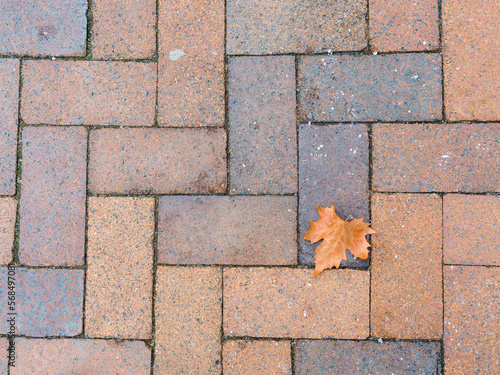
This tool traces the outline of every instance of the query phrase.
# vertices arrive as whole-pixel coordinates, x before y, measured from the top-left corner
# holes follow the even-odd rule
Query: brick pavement
[[[500,72],[497,56],[500,44],[500,4],[494,1],[424,0],[413,1],[353,0],[267,0],[104,1],[0,0],[0,314],[0,374],[233,374],[488,374],[500,374]],[[350,255],[341,267],[313,277],[314,247],[302,238],[310,222],[317,220],[316,206],[333,202],[341,218],[362,217],[373,222],[371,257],[364,261]],[[15,367],[8,365],[7,351],[15,356]]]

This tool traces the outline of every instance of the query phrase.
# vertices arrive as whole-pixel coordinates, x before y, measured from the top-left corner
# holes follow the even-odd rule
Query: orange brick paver
[[[133,375],[353,374],[450,375],[500,375],[499,331],[500,137],[499,1],[492,0],[178,0],[0,0],[0,349],[0,375],[128,374]],[[316,246],[303,238],[312,221],[318,220],[317,207],[333,203],[341,219],[365,218],[377,232],[366,239],[373,245],[367,259],[354,258],[349,250],[340,266],[313,277]]]

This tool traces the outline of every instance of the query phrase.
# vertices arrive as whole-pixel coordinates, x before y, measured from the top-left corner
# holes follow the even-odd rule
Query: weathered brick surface
[[[375,341],[363,341],[359,342],[353,341],[299,340],[295,346],[295,375],[304,375],[342,374],[357,375],[384,375],[388,374],[401,375],[441,374],[441,351],[440,344],[436,342],[385,342],[381,344]]]
[[[224,86],[224,0],[187,0],[177,1],[159,0],[159,49],[158,104],[158,120],[161,126],[222,126],[224,122],[225,91]]]
[[[109,337],[147,339],[151,338],[152,328],[153,252],[154,216],[154,198],[106,197],[90,197],[88,203],[88,226],[87,267],[85,333],[87,337]]]
[[[442,262],[441,239],[442,206],[441,197],[434,195],[397,194],[392,195],[376,194],[372,198],[372,228],[378,232],[372,238],[371,297],[371,335],[377,337],[403,339],[440,339],[442,335]]]
[[[444,262],[448,264],[481,265],[500,265],[500,196],[458,195],[444,195],[443,214],[443,242]]]
[[[95,193],[122,193],[126,194],[149,193],[159,194],[212,193],[224,193],[226,189],[226,132],[222,129],[130,129],[99,129],[90,132],[89,189]]]
[[[291,357],[291,349],[289,341],[274,341],[252,340],[229,340],[224,343],[223,350],[223,366],[225,375],[258,375],[292,374]]]
[[[87,20],[86,16],[87,6],[87,0],[29,0],[20,2],[2,1],[0,5],[0,54],[5,55],[56,56],[85,56]]]
[[[229,59],[229,87],[228,92],[229,110],[230,194],[284,194],[297,192],[296,107],[295,72],[294,56],[273,56],[271,57],[245,57]]]
[[[92,29],[92,57],[95,59],[144,59],[153,57],[156,49],[156,0],[121,0],[117,1],[97,0],[92,1],[93,20]]]
[[[370,17],[370,40],[373,50],[385,52],[398,51],[426,51],[438,49],[440,44],[439,27],[439,0],[433,0],[405,1],[396,0],[371,0],[369,9]]]
[[[497,374],[500,368],[500,306],[498,302],[500,298],[500,268],[470,267],[464,267],[444,266],[444,362],[446,374]]]
[[[16,334],[36,337],[59,336],[74,336],[82,333],[84,271],[73,269],[32,269],[16,268],[15,273],[16,330]],[[6,302],[1,306],[0,311],[5,318],[0,325],[2,334],[8,334],[10,325],[7,320],[9,310],[7,305],[8,279],[8,268],[3,266],[0,270],[0,299]]]
[[[288,196],[231,197],[225,196],[163,196],[159,202],[158,247],[158,262],[170,264],[207,264],[274,265],[297,264],[296,228],[296,197]]]
[[[341,1],[332,1],[294,0],[290,1],[274,0],[269,1],[261,0],[228,0],[227,5],[227,54],[266,54],[289,53],[310,53],[332,51],[347,51],[360,50],[366,47],[366,22],[367,0]]]
[[[500,3],[496,1],[484,0],[469,2],[458,0],[442,0],[443,51],[445,94],[445,106],[446,118],[451,121],[470,120],[496,121],[500,120],[500,67],[497,60],[500,47],[500,26],[498,22],[500,15]]]
[[[20,211],[19,259],[22,264],[35,265],[71,266],[84,264],[85,227],[86,168],[87,156],[87,130],[82,127],[24,127],[22,135],[23,148]]]
[[[16,218],[17,204],[17,200],[13,198],[0,198],[0,264],[7,264],[11,262],[12,258],[12,251],[13,247]]]
[[[22,119],[29,124],[92,125],[106,125],[149,126],[154,124],[155,108],[156,63],[85,61],[64,61],[28,60],[23,62],[23,82],[21,112]]]
[[[317,245],[312,245],[304,239],[304,234],[310,227],[309,222],[318,220],[317,206],[328,207],[331,201],[336,208],[336,213],[345,219],[350,215],[369,221],[368,199],[368,191],[369,143],[366,125],[351,125],[300,125],[299,130],[299,217],[300,263],[314,265],[314,250]],[[368,260],[354,259],[348,252],[348,262],[344,261],[341,266],[367,267]]]
[[[225,336],[328,338],[333,337],[338,338],[365,339],[368,335],[369,274],[365,271],[349,270],[326,271],[319,277],[313,277],[313,269],[272,268],[230,268],[224,270],[224,332]]]
[[[500,170],[490,167],[500,165],[500,145],[497,141],[500,137],[500,124],[382,124],[374,125],[372,134],[373,144],[373,172],[372,181],[374,190],[401,192],[496,192],[500,191]]]
[[[0,351],[5,354],[0,357],[0,375],[7,375],[8,373],[8,362],[7,353],[9,346],[9,340],[6,338],[0,338]]]
[[[19,59],[0,59],[0,195],[14,195],[16,187],[16,156],[17,134],[18,106],[19,78]]]
[[[212,267],[158,267],[156,283],[155,320],[156,329],[154,374],[221,374],[221,334],[220,330],[222,293],[221,288],[221,268]]]
[[[151,354],[150,349],[141,341],[123,341],[119,342],[108,340],[68,339],[33,339],[19,338],[15,340],[17,357],[16,366],[11,368],[11,375],[24,375],[28,374],[51,375],[81,374],[126,375],[132,374],[143,375],[150,375]]]
[[[354,56],[350,55],[318,56],[304,56],[299,59],[298,71],[299,117],[301,121],[331,121],[354,122],[369,121],[425,121],[442,119],[441,78],[441,59],[439,54],[393,54],[380,56]]]

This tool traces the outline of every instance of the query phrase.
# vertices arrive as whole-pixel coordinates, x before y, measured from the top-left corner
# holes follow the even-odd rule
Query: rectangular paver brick
[[[442,7],[443,49],[444,93],[445,112],[447,120],[454,121],[467,120],[500,121],[500,66],[497,59],[500,48],[500,25],[498,21],[500,17],[500,2],[488,0],[465,1],[459,0],[442,0]]]
[[[491,167],[500,165],[500,124],[378,124],[373,126],[372,140],[373,156],[373,189],[379,191],[410,192],[500,192],[500,169]]]
[[[98,129],[90,132],[89,181],[89,190],[95,193],[115,193],[130,194],[145,193],[149,194],[222,193],[226,192],[226,132],[222,129],[127,129]]]
[[[403,1],[399,0],[370,0],[370,5],[369,9],[370,17],[370,40],[373,51],[387,52],[402,51],[426,51],[438,49],[440,45],[439,26],[439,0],[433,0]]]
[[[299,117],[301,121],[324,122],[401,121],[429,121],[442,119],[441,58],[439,54],[392,54],[375,56],[371,55],[357,56],[350,55],[316,56],[306,56],[299,58],[298,73]]]
[[[86,47],[87,19],[86,15],[87,7],[87,0],[28,0],[24,1],[1,1],[0,6],[0,55],[53,56],[84,56]]]
[[[144,342],[138,341],[123,341],[119,342],[108,340],[68,339],[35,339],[17,338],[15,341],[17,358],[16,366],[11,368],[11,375],[24,375],[28,374],[51,375],[78,374],[127,375],[131,374],[140,375],[150,375],[151,352]]]
[[[163,267],[159,266],[157,271],[156,284],[155,319],[156,330],[154,374],[221,374],[221,304],[222,300],[221,277],[221,269],[216,267]]]
[[[295,67],[294,56],[272,56],[270,57],[246,57],[229,59],[229,77],[228,100],[229,104],[230,194],[284,194],[297,192],[297,164]]]
[[[357,375],[384,375],[388,374],[403,375],[441,374],[441,353],[440,342],[388,342],[380,343],[373,341],[298,340],[295,346],[295,375],[304,375],[342,374]]]
[[[224,342],[223,351],[223,359],[224,375],[253,375],[257,374],[261,375],[292,374],[291,357],[291,346],[290,341],[254,340],[228,340]]]
[[[444,263],[449,264],[478,265],[493,265],[500,266],[500,196],[488,195],[459,195],[453,194],[444,196],[443,209],[443,241]]]
[[[92,3],[93,22],[92,27],[92,57],[95,59],[141,59],[152,58],[156,49],[156,0],[120,0],[116,1],[100,0],[94,0]]]
[[[35,337],[60,336],[75,336],[82,333],[83,313],[84,271],[76,269],[35,269],[15,268],[15,310],[16,334]],[[10,325],[7,320],[9,310],[7,304],[7,292],[9,291],[7,282],[8,268],[3,266],[0,270],[0,278],[1,282],[0,297],[5,302],[0,309],[1,315],[5,317],[0,325],[2,334],[8,334]]]
[[[297,205],[296,197],[288,196],[229,197],[225,196],[163,196],[159,202],[158,247],[158,262],[170,264],[216,264],[249,265],[292,265],[297,263],[296,225]]]
[[[186,126],[190,127],[203,126],[222,126],[224,122],[225,99],[224,76],[224,50],[225,10],[224,0],[185,0],[179,1],[159,0],[159,58],[158,81],[158,123],[165,126]]]
[[[150,339],[152,332],[153,249],[154,221],[154,198],[110,197],[90,197],[88,201],[88,232],[85,331],[86,337],[107,337],[137,339]]]
[[[85,229],[86,169],[87,157],[87,130],[82,127],[24,127],[22,135],[23,148],[20,211],[19,259],[22,264],[35,265],[71,266],[84,264]]]
[[[22,119],[29,124],[86,125],[107,125],[150,126],[154,124],[155,109],[156,63],[122,62],[92,61],[62,61],[28,60],[23,62],[23,82],[21,112]]]
[[[336,213],[344,219],[351,215],[356,218],[364,218],[369,221],[368,175],[369,163],[369,148],[368,134],[366,125],[354,124],[347,125],[300,125],[299,130],[299,216],[300,262],[304,264],[314,265],[314,250],[317,245],[312,245],[304,239],[304,235],[310,226],[309,222],[318,220],[317,206],[329,207],[331,202],[336,208]],[[368,260],[355,259],[348,253],[348,262],[343,262],[342,266],[368,267]]]
[[[305,0],[294,0],[285,2],[278,0],[227,0],[227,54],[251,54],[310,53],[333,51],[348,51],[361,50],[367,46],[366,27],[367,0],[343,1],[329,0],[323,1]]]
[[[0,198],[0,264],[6,264],[10,263],[12,259],[15,229],[17,206],[17,200],[9,197]]]
[[[498,374],[500,367],[500,306],[498,302],[500,298],[500,268],[444,266],[444,362],[446,374]]]
[[[19,87],[19,68],[20,64],[18,59],[0,59],[0,195],[14,195],[16,187],[16,160],[17,134]]]
[[[8,352],[9,348],[9,340],[6,338],[0,338],[0,349],[2,353],[4,353],[5,354],[1,356],[0,361],[0,375],[8,375],[8,355],[11,353],[14,359],[16,354],[14,349],[12,352]]]
[[[374,194],[372,198],[372,228],[378,232],[372,238],[371,297],[371,335],[377,337],[403,339],[431,339],[439,340],[442,336],[442,260],[441,241],[442,205],[441,198],[436,195],[393,194]]]
[[[224,335],[229,336],[304,338],[328,338],[363,339],[368,336],[369,304],[369,275],[366,271],[352,270],[340,270],[323,272],[320,277],[313,277],[313,269],[271,268],[230,268],[224,270]]]

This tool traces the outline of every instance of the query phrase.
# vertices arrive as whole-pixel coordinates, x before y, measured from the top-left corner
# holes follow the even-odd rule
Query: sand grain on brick
[[[223,351],[223,359],[224,375],[252,375],[259,374],[259,375],[292,374],[291,357],[291,346],[290,341],[240,340],[228,340],[224,342]]]
[[[309,222],[318,220],[317,206],[329,207],[331,202],[336,208],[336,213],[345,220],[350,215],[356,218],[365,218],[365,222],[369,220],[368,199],[368,187],[369,145],[367,129],[366,125],[357,124],[337,125],[300,125],[299,130],[299,216],[300,262],[304,264],[314,265],[314,252],[317,245],[312,245],[304,239],[304,235],[310,226]],[[342,266],[368,267],[368,260],[354,259],[348,252],[348,262],[343,261]]]
[[[225,91],[224,80],[224,0],[183,0],[179,1],[159,0],[159,35],[158,104],[158,121],[161,126],[189,127],[208,126],[222,126],[224,122]]]
[[[16,165],[17,157],[16,152],[17,138],[18,105],[19,93],[19,60],[15,59],[0,59],[0,195],[14,195],[16,187]]]
[[[27,0],[25,1],[1,1],[0,6],[0,55],[55,56],[84,56],[86,51],[87,17],[87,0]]]
[[[257,55],[266,54],[299,53],[314,53],[332,51],[352,51],[361,50],[367,46],[366,26],[367,0],[336,1],[328,0],[318,2],[313,0],[227,0],[227,54]]]
[[[19,257],[21,264],[51,266],[71,266],[84,265],[86,176],[87,152],[87,130],[82,127],[24,127],[22,135],[22,174],[20,208],[20,224]]]
[[[118,342],[110,340],[68,339],[54,339],[48,340],[38,339],[16,338],[15,342],[17,358],[16,365],[10,369],[10,375],[43,374],[89,374],[112,375],[149,375],[151,364],[151,352],[144,342],[136,341],[124,341]]]
[[[155,321],[156,326],[155,351],[155,374],[221,374],[221,304],[222,300],[221,279],[221,269],[217,267],[158,267],[156,281]]]
[[[154,124],[155,109],[156,63],[122,62],[94,61],[65,61],[25,60],[23,64],[23,82],[21,112],[22,119],[29,124],[84,125],[105,125],[150,126]]]
[[[364,341],[358,342],[354,341],[298,340],[295,346],[295,375],[347,374],[351,375],[382,374],[420,375],[425,374],[441,374],[441,353],[440,342],[387,342],[381,343],[374,341]]]
[[[445,93],[445,109],[447,121],[471,121],[475,120],[490,121],[500,121],[500,64],[498,64],[498,52],[500,48],[500,2],[488,0],[465,1],[459,0],[442,0],[443,53],[443,62]]]
[[[226,132],[222,129],[97,129],[90,132],[89,183],[89,190],[95,193],[145,194],[191,194],[224,193],[226,189]]]
[[[479,265],[485,265],[500,266],[500,196],[494,195],[453,195],[444,195],[443,216],[443,242],[444,262],[448,264]]]
[[[500,368],[500,306],[498,302],[500,298],[500,268],[444,266],[444,362],[446,374],[475,374],[479,369],[481,374],[496,374]]]
[[[154,198],[108,197],[89,197],[88,202],[88,230],[87,267],[85,333],[88,338],[107,337],[135,339],[150,339],[152,332],[152,316],[153,264]]]
[[[327,338],[328,337],[358,339],[365,339],[368,335],[369,276],[367,272],[355,270],[340,270],[323,272],[319,277],[313,277],[313,269],[269,268],[230,268],[224,270],[224,332],[226,336],[275,337]]]
[[[316,56],[304,56],[299,58],[298,79],[299,121],[324,122],[400,121],[431,121],[441,119],[442,113],[441,80],[441,58],[439,54],[393,54],[376,56],[371,55],[357,56],[350,55]]]
[[[83,311],[84,271],[76,269],[37,269],[15,268],[16,310],[16,334],[21,335],[35,337],[62,336],[75,336],[82,333],[83,325]],[[0,270],[0,297],[3,301],[7,301],[8,283],[8,268],[3,266]],[[6,335],[9,331],[9,324],[5,317],[0,325],[1,333]],[[0,312],[3,316],[7,317],[8,309],[7,302],[0,307]]]
[[[500,192],[500,169],[491,167],[500,165],[500,124],[378,124],[373,126],[372,138],[373,186],[374,191],[407,192]]]
[[[275,265],[296,264],[297,260],[296,229],[297,197],[285,196],[232,197],[224,196],[160,196],[159,207],[158,262],[169,264],[217,264],[250,265]]]
[[[371,336],[385,338],[439,340],[442,336],[442,290],[441,211],[442,205],[441,198],[436,195],[393,194],[374,194],[372,198],[372,228],[378,232],[372,236],[371,301]]]
[[[388,52],[401,51],[427,51],[439,49],[439,0],[433,0],[403,1],[397,0],[370,0],[370,42],[374,51]]]
[[[4,198],[0,198],[0,264],[7,264],[11,262],[13,254],[12,252],[14,243],[15,226],[17,210],[17,200],[13,198],[8,197]]]
[[[296,143],[296,119],[295,114],[296,102],[294,57],[289,56],[275,56],[271,57],[245,57],[229,59],[229,86],[228,91],[229,111],[230,189],[230,194],[284,194],[297,192]]]
[[[97,59],[141,59],[152,58],[155,52],[156,46],[156,4],[155,0],[120,0],[116,1],[100,0],[94,0],[92,3],[93,22],[92,27],[92,58]]]

